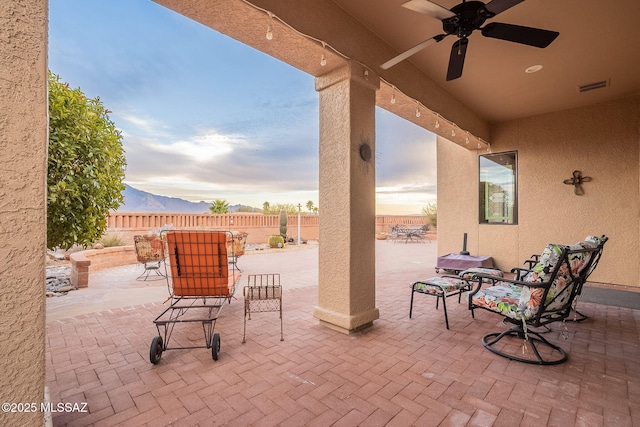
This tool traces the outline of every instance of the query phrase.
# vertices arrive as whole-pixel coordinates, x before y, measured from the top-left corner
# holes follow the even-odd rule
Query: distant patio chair
[[[246,242],[248,237],[248,233],[244,232],[232,232],[232,236],[231,239],[227,240],[227,249],[229,264],[235,266],[239,272],[243,271],[238,267],[237,262],[239,257],[245,254],[245,250]]]
[[[134,244],[137,261],[144,265],[144,271],[140,274],[136,280],[141,280],[145,281],[162,279],[166,277],[164,270],[165,255],[164,242],[161,237],[155,234],[149,234],[145,235],[134,235]],[[155,273],[150,277],[150,273]]]
[[[505,322],[513,325],[509,330],[485,335],[482,339],[483,345],[492,352],[508,359],[531,364],[552,365],[566,361],[567,355],[563,349],[547,340],[531,328],[545,327],[554,322],[563,321],[568,318],[574,306],[575,297],[579,294],[586,279],[596,267],[600,259],[604,245],[609,238],[590,236],[583,241],[569,246],[549,244],[540,255],[539,260],[526,274],[517,276],[514,280],[503,279],[491,286],[483,288],[483,284],[495,283],[495,277],[480,273],[473,276],[477,283],[476,288],[467,295],[472,316],[477,307],[502,315]],[[522,340],[519,346],[507,338],[515,338]]]

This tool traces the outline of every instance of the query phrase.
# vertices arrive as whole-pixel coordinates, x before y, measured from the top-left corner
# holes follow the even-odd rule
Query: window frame
[[[479,185],[478,216],[479,224],[494,225],[518,225],[518,159],[517,150],[504,152],[487,154],[478,156],[478,171]],[[507,204],[506,208],[511,210],[504,216],[495,216],[491,217],[487,215],[487,200],[490,196],[486,188],[497,181],[495,178],[483,176],[483,170],[486,170],[487,165],[483,165],[483,159],[490,161],[495,165],[499,165],[504,166],[506,170],[511,170],[512,182],[506,184],[513,189],[513,201],[511,207]],[[497,161],[491,159],[501,157],[508,156],[514,160],[512,162],[506,161],[504,163]],[[503,193],[509,194],[508,190]]]

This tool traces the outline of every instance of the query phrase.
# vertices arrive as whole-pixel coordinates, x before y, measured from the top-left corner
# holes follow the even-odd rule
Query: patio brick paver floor
[[[433,274],[432,264],[403,253],[412,250],[435,253],[435,245],[377,244],[385,255],[377,269],[377,304],[381,316],[370,329],[348,336],[320,326],[312,314],[317,300],[317,287],[309,275],[318,252],[314,248],[294,256],[303,280],[284,290],[284,342],[280,342],[280,323],[276,313],[257,313],[247,325],[247,342],[242,344],[243,307],[241,289],[235,295],[239,298],[224,308],[215,328],[222,335],[220,360],[214,362],[208,349],[166,351],[158,365],[149,363],[149,348],[156,331],[152,321],[164,307],[160,301],[47,322],[47,382],[52,402],[88,402],[89,413],[53,413],[54,425],[85,426],[138,425],[319,426],[404,426],[413,425],[490,426],[625,426],[640,425],[640,310],[580,302],[580,311],[590,316],[586,322],[568,324],[569,340],[558,339],[559,324],[547,336],[569,352],[569,360],[562,365],[541,367],[509,361],[486,351],[479,340],[482,335],[505,328],[498,316],[480,311],[473,320],[464,303],[459,305],[450,298],[450,330],[446,330],[441,310],[435,310],[435,298],[416,298],[413,319],[408,318],[410,291],[409,282]],[[281,267],[267,254],[241,258],[241,266],[248,274],[253,269],[286,270],[286,280],[295,280],[295,271],[284,252]],[[174,338],[199,343],[204,339],[200,325],[178,326]],[[387,254],[401,253],[395,264]]]

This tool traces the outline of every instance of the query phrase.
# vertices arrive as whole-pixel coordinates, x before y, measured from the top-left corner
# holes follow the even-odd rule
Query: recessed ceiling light
[[[534,65],[532,66],[531,66],[526,69],[525,68],[525,73],[530,73],[528,74],[534,73],[539,71],[544,67],[541,65]]]

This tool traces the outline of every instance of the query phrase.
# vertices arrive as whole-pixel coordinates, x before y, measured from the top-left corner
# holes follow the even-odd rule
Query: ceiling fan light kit
[[[541,48],[545,48],[555,40],[559,34],[558,32],[510,24],[491,22],[484,26],[485,22],[502,12],[524,1],[525,0],[493,0],[487,3],[475,0],[462,2],[449,10],[437,4],[427,0],[410,0],[402,5],[405,8],[431,16],[441,21],[444,33],[435,36],[417,45],[384,63],[380,67],[386,70],[429,46],[439,42],[451,35],[458,37],[452,46],[446,80],[450,81],[461,77],[463,71],[465,56],[469,41],[468,37],[476,30],[480,30],[483,36],[531,46]]]

